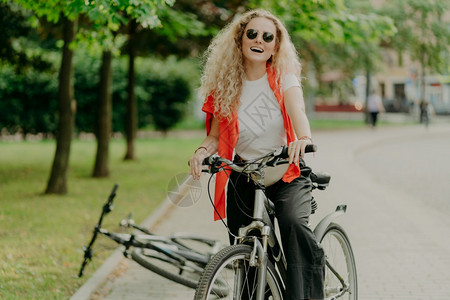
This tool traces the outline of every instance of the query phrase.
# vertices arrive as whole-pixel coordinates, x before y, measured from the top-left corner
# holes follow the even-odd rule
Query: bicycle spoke
[[[226,248],[219,252],[206,267],[199,284],[199,288],[197,289],[195,299],[256,299],[257,281],[257,267],[251,267],[249,261],[252,248],[245,245],[234,245]],[[282,289],[279,277],[273,265],[269,262],[268,266],[266,287],[264,299],[271,299],[282,300]],[[220,291],[214,291],[214,287]]]

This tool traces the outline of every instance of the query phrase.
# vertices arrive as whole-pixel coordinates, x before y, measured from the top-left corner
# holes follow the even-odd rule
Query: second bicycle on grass
[[[111,232],[101,226],[105,215],[112,211],[113,207],[113,202],[118,186],[119,185],[115,185],[103,207],[100,217],[94,228],[93,235],[88,245],[84,249],[84,258],[78,276],[81,277],[87,264],[93,258],[93,246],[99,234],[107,237],[119,244],[124,246],[123,253],[125,257],[132,259],[142,266],[168,279],[191,288],[196,288],[198,284],[198,280],[210,258],[224,246],[220,241],[199,236],[184,234],[174,234],[170,236],[155,235],[145,228],[134,224],[134,222],[130,217],[126,218],[120,222],[120,226],[124,227],[133,228],[141,233],[125,233]],[[220,285],[213,288],[217,292],[223,293],[224,291]]]

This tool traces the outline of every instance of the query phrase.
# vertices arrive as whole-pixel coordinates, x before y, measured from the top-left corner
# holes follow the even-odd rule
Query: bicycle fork
[[[253,237],[253,247],[248,264],[241,262],[239,266],[234,266],[236,271],[234,286],[236,287],[234,291],[233,299],[241,299],[243,293],[245,288],[246,287],[254,285],[256,286],[256,298],[251,298],[260,300],[264,299],[264,295],[265,291],[267,270],[268,255],[263,244],[265,244],[259,241],[257,237]],[[247,272],[249,268],[254,268],[257,272],[256,282],[251,282]]]
[[[264,226],[262,231],[262,245],[257,238],[254,238],[254,246],[250,260],[250,266],[252,266],[252,262],[256,268],[259,264],[257,282],[256,299],[263,299],[265,290],[266,283],[267,267],[268,258],[267,247],[267,241],[269,234],[270,229],[268,226]],[[259,262],[256,261],[256,256],[258,254]]]
[[[257,271],[257,276],[256,281],[252,284],[256,284],[256,300],[263,300],[265,291],[267,270],[268,256],[267,248],[269,242],[274,243],[275,236],[271,236],[271,227],[260,220],[262,220],[271,223],[264,206],[264,199],[265,195],[261,189],[256,189],[255,194],[256,199],[253,218],[255,219],[247,226],[239,229],[239,236],[244,237],[248,237],[248,233],[253,229],[259,229],[261,234],[261,243],[256,236],[252,236],[253,244],[253,250],[251,253],[248,265],[253,268],[254,267]],[[236,287],[233,299],[240,299],[243,287],[252,283],[247,282],[249,278],[246,273],[246,265],[236,266],[235,287]]]

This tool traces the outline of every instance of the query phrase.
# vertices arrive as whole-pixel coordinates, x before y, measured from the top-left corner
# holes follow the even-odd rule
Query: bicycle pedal
[[[311,214],[314,214],[318,207],[317,201],[313,198],[312,197],[311,204]]]

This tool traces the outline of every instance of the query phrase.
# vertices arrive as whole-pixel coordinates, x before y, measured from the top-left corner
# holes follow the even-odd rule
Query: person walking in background
[[[422,123],[426,126],[424,127],[428,127],[430,120],[432,114],[434,113],[432,105],[426,100],[421,100],[419,105],[420,111],[420,123]]]
[[[310,126],[305,111],[305,107],[300,80],[301,67],[297,53],[285,27],[278,18],[263,10],[255,10],[241,15],[219,33],[208,48],[202,80],[201,92],[206,99],[202,108],[207,115],[206,124],[207,136],[190,159],[190,172],[194,179],[200,179],[202,160],[208,156],[217,152],[221,156],[231,160],[234,152],[234,162],[249,161],[285,145],[289,146],[289,165],[282,165],[283,168],[271,174],[272,179],[270,183],[266,183],[266,194],[274,203],[287,262],[286,300],[324,299],[324,288],[325,260],[324,253],[308,224],[311,211],[311,181],[309,177],[309,169],[302,159],[306,146],[312,143]],[[255,192],[255,184],[234,171],[229,174],[222,172],[216,175],[215,204],[217,209],[215,219],[227,217],[228,226],[233,235],[237,235],[240,227],[248,224],[253,220],[249,216],[252,196]],[[223,189],[229,181],[227,192]],[[231,242],[235,239],[230,235]]]
[[[368,97],[367,104],[367,110],[369,114],[370,120],[370,124],[374,127],[375,127],[377,122],[379,113],[381,112],[385,112],[381,97],[380,96],[376,91],[375,89],[372,89],[371,92]]]

